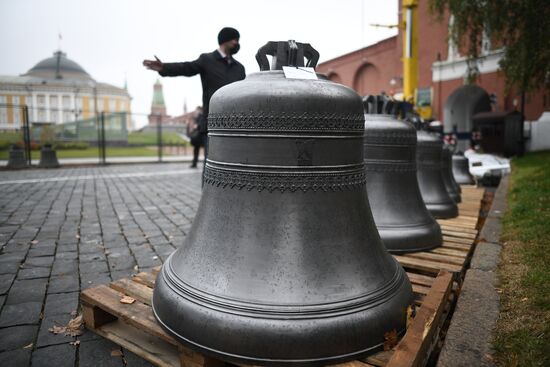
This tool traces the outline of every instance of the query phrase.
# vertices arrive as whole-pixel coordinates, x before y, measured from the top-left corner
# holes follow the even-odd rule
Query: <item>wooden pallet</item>
[[[84,321],[87,328],[125,348],[158,366],[175,367],[181,366],[192,367],[211,367],[229,364],[204,356],[185,347],[168,335],[158,324],[153,315],[151,304],[154,282],[159,269],[155,268],[153,273],[140,273],[130,279],[123,279],[83,291],[81,295],[81,303]],[[421,365],[428,357],[437,340],[437,336],[450,308],[452,282],[452,274],[444,271],[434,278],[417,274],[408,274],[412,282],[417,304],[417,311],[404,336],[394,350],[381,352],[364,359],[338,365],[348,367],[374,366],[399,367]],[[120,303],[125,295],[137,300],[131,304]]]
[[[459,217],[447,220],[439,220],[444,238],[443,246],[429,251],[395,256],[405,269],[412,284],[416,304],[419,308],[415,318],[409,326],[406,333],[394,350],[378,353],[363,360],[359,360],[338,365],[344,367],[366,367],[370,366],[387,367],[421,366],[425,364],[441,335],[440,331],[452,308],[464,274],[474,248],[478,232],[480,207],[483,211],[484,190],[471,186],[462,186],[462,201],[459,205]],[[201,355],[183,346],[163,331],[154,318],[151,307],[151,301],[154,284],[159,268],[154,268],[152,273],[140,273],[130,279],[124,279],[83,291],[81,301],[84,319],[87,328],[133,352],[152,363],[161,366],[215,367],[225,365],[221,361]],[[123,304],[119,301],[126,295],[137,300],[132,304]]]
[[[455,218],[438,220],[442,230],[443,236],[443,245],[432,250],[401,255],[393,255],[408,272],[435,276],[442,270],[448,271],[454,274],[457,280],[463,276],[468,265],[474,248],[478,233],[478,219],[484,196],[484,189],[473,186],[462,186],[462,201],[459,205],[459,216]]]

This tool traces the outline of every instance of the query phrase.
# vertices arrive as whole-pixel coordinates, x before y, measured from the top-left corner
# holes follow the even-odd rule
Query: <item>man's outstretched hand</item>
[[[155,59],[157,60],[145,60],[143,61],[143,65],[147,68],[151,70],[157,71],[157,72],[162,70],[163,66],[163,64],[155,55]]]

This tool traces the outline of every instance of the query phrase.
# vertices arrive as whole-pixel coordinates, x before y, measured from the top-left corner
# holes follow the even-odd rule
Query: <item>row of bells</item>
[[[282,70],[273,70],[251,74],[244,80],[220,88],[211,99],[209,117],[209,153],[205,168],[203,192],[193,225],[184,242],[165,262],[156,280],[152,305],[155,316],[164,329],[184,344],[204,354],[232,362],[259,365],[324,365],[360,358],[381,349],[388,333],[404,334],[407,312],[413,300],[412,287],[402,267],[387,251],[416,251],[441,245],[441,232],[432,215],[456,215],[456,205],[447,196],[441,176],[441,142],[434,137],[388,115],[365,113],[362,99],[350,88],[323,79],[311,80],[286,78]],[[290,59],[315,58],[310,45],[269,43],[261,50],[275,57],[279,66],[286,51]],[[428,180],[439,176],[437,183]]]

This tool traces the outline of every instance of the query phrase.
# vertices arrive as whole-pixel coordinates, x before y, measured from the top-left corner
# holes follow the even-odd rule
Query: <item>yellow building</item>
[[[23,110],[20,106],[28,106],[30,124],[59,124],[67,122],[91,118],[97,113],[127,112],[127,129],[131,130],[130,106],[131,98],[126,89],[96,81],[77,63],[67,58],[65,53],[58,51],[51,57],[41,61],[23,75],[17,76],[0,76],[0,130],[16,130],[22,127],[23,117]]]

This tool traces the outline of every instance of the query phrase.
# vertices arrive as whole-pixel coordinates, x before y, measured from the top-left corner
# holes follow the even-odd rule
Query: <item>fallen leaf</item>
[[[77,346],[80,344],[80,340],[76,340],[76,341],[69,342],[70,345]]]
[[[82,334],[81,327],[83,323],[82,315],[79,315],[70,320],[66,326],[59,326],[55,325],[51,328],[48,329],[48,331],[54,334],[63,334],[66,336],[70,336],[74,337]]]
[[[34,343],[31,343],[23,347],[23,349],[28,349],[32,348],[33,344]]]
[[[80,239],[80,235],[77,234],[75,237],[76,239]]]
[[[135,265],[133,268],[134,271],[138,272],[139,270],[138,265]]]
[[[391,330],[391,331],[384,333],[384,341],[383,348],[384,346],[384,351],[388,351],[390,350],[397,345],[398,341],[398,335],[396,329]]]
[[[158,258],[158,256],[153,256],[153,260],[157,260]]]
[[[523,302],[524,302],[528,300],[528,299],[529,298],[525,297],[520,300]]]
[[[74,311],[71,311],[70,315],[74,317],[78,316],[76,315],[78,314],[76,310],[72,310]]]
[[[115,357],[120,356],[122,356],[122,351],[121,353],[120,349],[116,349],[111,351],[111,356]]]
[[[127,296],[123,296],[120,300],[120,303],[127,304],[131,304],[135,302],[135,299],[131,297]]]
[[[39,241],[37,240],[32,240],[30,243],[33,245],[35,245],[39,243]]]

